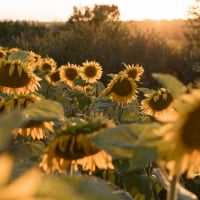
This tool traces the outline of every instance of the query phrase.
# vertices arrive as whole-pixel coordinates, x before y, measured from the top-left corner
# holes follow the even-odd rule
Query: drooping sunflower
[[[112,158],[110,154],[103,150],[100,150],[96,153],[91,155],[85,156],[82,158],[77,159],[72,161],[72,165],[76,171],[78,170],[79,166],[81,166],[83,171],[88,171],[90,175],[96,170],[96,168],[104,170],[109,169],[114,169],[114,166],[112,162]]]
[[[73,85],[74,87],[74,81],[77,77],[78,79],[79,74],[79,70],[80,70],[79,66],[75,64],[71,64],[69,63],[66,65],[62,65],[60,68],[60,72],[61,80],[66,84],[72,87]]]
[[[128,77],[132,78],[136,81],[139,81],[144,72],[144,68],[141,66],[137,64],[138,65],[126,65],[125,63],[124,67],[125,65],[125,70],[123,70],[123,73],[125,73],[129,76]]]
[[[50,85],[55,86],[62,81],[61,79],[60,70],[58,69],[54,71],[49,73],[45,76],[45,78],[48,82]]]
[[[28,62],[29,60],[29,62],[33,67],[33,69],[37,69],[39,64],[41,63],[41,59],[42,59],[41,55],[38,54],[32,51],[28,51],[27,53],[29,57]]]
[[[18,135],[23,135],[21,136],[27,137],[31,136],[33,139],[37,139],[39,140],[44,138],[46,133],[49,132],[54,132],[54,122],[52,121],[43,121],[31,120],[27,120],[27,121],[22,127],[14,129],[12,132],[15,138]]]
[[[38,64],[38,68],[40,71],[41,72],[47,74],[45,73],[50,73],[56,70],[57,68],[57,64],[55,60],[52,58],[48,57],[46,58],[42,58],[40,59]]]
[[[7,50],[5,48],[1,47],[0,48],[0,59],[5,58],[7,53]]]
[[[175,100],[170,92],[165,88],[159,88],[159,89],[151,93],[147,94],[145,94],[145,99],[142,100],[140,105],[141,109],[145,114],[153,116],[157,119],[160,120],[164,120],[168,117],[171,112],[174,112],[174,110],[173,106],[175,102]]]
[[[46,173],[51,173],[55,171],[62,173],[68,171],[72,166],[76,171],[80,166],[83,171],[85,171],[90,174],[96,170],[96,168],[101,169],[113,169],[114,167],[112,163],[112,157],[108,153],[103,150],[98,148],[90,139],[87,135],[94,133],[94,132],[105,128],[114,126],[114,123],[109,121],[105,122],[105,121],[93,121],[88,122],[79,122],[72,125],[68,124],[68,128],[60,132],[56,138],[56,139],[51,142],[47,148],[46,152],[42,160],[39,165]]]
[[[127,73],[122,75],[118,74],[119,75],[113,75],[113,78],[104,90],[103,93],[103,95],[107,96],[114,101],[115,101],[121,104],[126,104],[130,103],[137,98],[137,85],[133,79],[128,77]]]
[[[192,92],[188,94],[184,94],[177,102],[176,107],[176,112],[171,115],[171,119],[163,126],[157,130],[158,134],[162,136],[162,140],[158,144],[158,151],[165,163],[171,175],[175,175],[179,177],[186,172],[188,177],[191,178],[197,173],[199,174],[200,170],[200,126],[199,122],[200,116],[200,89],[196,90],[192,90]]]
[[[39,81],[42,80],[33,73],[32,68],[28,63],[22,62],[19,60],[13,60],[9,61],[4,59],[0,59],[0,89],[3,93],[12,94],[26,94],[37,91],[38,90],[40,86]]]
[[[22,110],[26,108],[29,104],[33,103],[42,99],[42,97],[38,95],[37,95],[34,93],[29,93],[31,94],[21,95],[15,95],[7,98],[3,100],[4,103],[2,105],[2,111],[7,112],[8,112],[16,108],[22,109]]]
[[[80,74],[81,78],[87,82],[88,83],[93,83],[100,79],[101,79],[102,73],[103,73],[102,66],[98,63],[94,61],[85,61],[87,62],[83,62],[81,67],[80,68]]]
[[[44,138],[46,133],[49,132],[54,132],[53,126],[54,128],[54,122],[52,121],[43,121],[31,120],[27,118],[23,120],[26,121],[21,127],[17,128],[12,131],[13,136],[16,137],[17,135],[21,135],[25,137],[31,136],[34,139],[42,139]],[[16,108],[18,108],[22,110],[23,111],[28,105],[33,103],[42,99],[42,97],[33,93],[25,95],[18,95],[12,96],[6,99],[2,99],[2,101],[0,101],[0,112],[8,112]]]

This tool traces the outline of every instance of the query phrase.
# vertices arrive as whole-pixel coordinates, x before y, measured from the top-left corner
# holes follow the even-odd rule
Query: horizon
[[[188,7],[191,3],[191,0],[150,0],[137,0],[130,2],[123,3],[119,0],[70,0],[58,0],[54,1],[42,0],[31,0],[27,1],[23,0],[15,0],[13,4],[13,0],[0,0],[0,6],[2,11],[0,13],[0,21],[27,21],[50,22],[66,22],[73,13],[73,5],[79,8],[82,7],[87,6],[91,8],[96,4],[99,5],[114,5],[118,6],[120,13],[120,21],[126,21],[133,20],[137,21],[152,20],[164,20],[187,19],[187,11]]]

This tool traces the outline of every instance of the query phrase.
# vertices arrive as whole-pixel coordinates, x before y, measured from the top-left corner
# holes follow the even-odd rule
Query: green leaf
[[[30,120],[43,121],[63,120],[64,120],[64,112],[63,108],[61,104],[55,101],[49,100],[43,100],[36,102],[32,104],[31,105],[30,103],[24,111],[25,115],[26,113],[30,119]]]
[[[149,94],[155,92],[155,90],[147,88],[138,88],[138,90],[144,94]]]
[[[135,144],[136,144],[139,138],[139,136],[134,130],[133,126],[127,125],[120,125],[115,128],[109,128],[99,132],[98,134],[91,136],[92,141],[100,148],[104,149],[108,152],[115,157],[128,158],[132,157],[134,148],[135,148]]]
[[[156,160],[158,156],[157,153],[156,149],[152,147],[140,146],[139,146],[135,148],[133,157],[129,160],[130,167],[129,171],[130,170],[141,168],[144,168],[148,162],[151,162]]]
[[[126,123],[130,122],[128,123],[132,122],[136,122],[140,120],[139,104],[139,103],[137,100],[135,101],[131,104],[123,108],[122,108],[121,112],[120,117],[119,116],[121,122],[123,123],[128,122]]]
[[[72,185],[66,183],[66,181],[59,177],[51,176],[47,175],[45,176],[44,176],[38,188],[38,192],[37,190],[36,195],[38,197],[43,197],[41,198],[47,197],[51,199],[58,200],[68,199],[79,200],[85,200],[85,198],[80,193],[76,192],[76,189],[71,186]]]
[[[19,110],[15,110],[10,112],[9,113],[1,114],[0,119],[0,151],[1,151],[5,148],[6,148],[11,139],[12,135],[11,134],[12,130],[22,124],[23,120],[23,116],[21,112]]]
[[[19,50],[13,53],[8,56],[8,60],[17,60],[18,59],[24,62],[28,62],[29,58],[29,55],[27,51],[21,50]]]
[[[43,154],[45,149],[45,145],[44,142],[35,140],[31,142],[30,141],[30,146],[32,157],[39,157]]]
[[[26,160],[31,160],[29,159],[36,160],[42,155],[43,155],[45,149],[45,145],[44,142],[35,140],[37,141],[35,141],[27,142],[17,141],[12,144],[10,150],[15,154],[15,158],[16,156],[18,162],[24,162]]]
[[[113,128],[109,128],[98,132],[97,134],[90,136],[91,139],[98,147],[103,149],[110,153],[113,157],[122,158],[132,158],[134,154],[134,152],[137,148],[136,147],[140,146],[144,146],[148,145],[153,142],[154,142],[161,138],[157,136],[154,133],[154,129],[155,129],[161,126],[161,124],[156,122],[152,123],[135,123],[128,125],[118,125],[117,127]]]
[[[127,191],[134,196],[138,193],[141,194],[142,194],[146,197],[144,198],[150,200],[158,199],[158,192],[160,191],[156,191],[157,188],[152,178],[152,177],[141,174],[139,174],[141,173],[136,171],[132,171],[125,174],[124,173],[123,180],[123,185],[126,191]]]
[[[182,82],[181,82],[175,77],[171,75],[167,74],[158,73],[154,73],[152,74],[153,78],[154,78],[164,87],[170,91],[174,98],[176,98],[180,96],[181,95],[186,92],[186,88]]]
[[[56,200],[70,199],[77,200],[103,200],[118,200],[117,195],[113,194],[111,188],[106,185],[106,184],[102,182],[97,179],[93,180],[88,177],[75,177],[77,176],[69,177],[64,177],[49,176],[45,176],[42,181],[41,185],[38,190],[37,195],[39,197],[43,197],[47,196]]]

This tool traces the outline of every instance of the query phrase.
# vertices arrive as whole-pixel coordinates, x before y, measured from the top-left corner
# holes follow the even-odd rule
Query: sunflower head
[[[45,78],[48,82],[50,84],[53,86],[55,86],[62,81],[61,80],[60,70],[58,69],[50,73],[48,73],[45,77]]]
[[[80,70],[80,75],[82,79],[89,83],[93,83],[100,79],[102,75],[103,71],[102,73],[102,66],[98,63],[94,61],[85,61],[87,62],[83,62],[81,67]]]
[[[142,66],[136,65],[126,65],[125,63],[125,70],[122,72],[128,75],[128,77],[134,79],[135,81],[139,81],[144,72],[144,68]]]
[[[6,57],[7,51],[5,48],[0,47],[0,59],[2,59]]]
[[[121,104],[126,104],[130,103],[137,98],[137,85],[133,79],[128,77],[129,76],[125,74],[123,75],[118,74],[120,75],[117,75],[113,76],[113,78],[104,90],[103,93],[104,95],[109,96],[109,98]]]
[[[17,135],[21,135],[25,137],[29,137],[29,136],[33,138],[34,139],[41,140],[39,139],[44,139],[47,132],[54,132],[54,122],[52,121],[43,121],[31,120],[27,120],[27,122],[21,127],[17,128],[12,131],[12,133],[14,136],[15,138]]]
[[[175,101],[172,95],[167,89],[163,88],[159,88],[158,90],[151,93],[145,95],[145,100],[144,98],[141,102],[141,108],[145,114],[153,116],[157,118],[158,119],[162,120],[162,116],[163,117],[168,114],[168,113],[173,112],[173,105]]]
[[[88,136],[88,134],[91,134],[101,129],[108,127],[112,127],[113,123],[106,121],[95,120],[89,121],[80,121],[75,122],[71,123],[68,122],[65,128],[61,130],[57,131],[57,136],[49,145],[46,152],[40,165],[45,171],[49,171],[58,170],[59,172],[63,172],[65,166],[65,170],[69,170],[69,166],[65,164],[67,163],[73,166],[75,170],[80,166],[83,171],[93,172],[96,168],[96,167],[101,169],[114,168],[111,161],[112,160],[111,156],[104,151],[98,148],[91,140]]]
[[[23,62],[19,60],[11,60],[9,61],[4,59],[0,59],[0,90],[5,93],[10,94],[27,94],[31,92],[34,92],[39,89],[40,85],[39,82],[41,79],[34,74],[32,70],[32,67],[27,63]]]
[[[182,95],[182,97],[177,100],[176,107],[176,112],[173,114],[168,122],[158,130],[158,134],[159,134],[163,137],[161,142],[158,145],[158,150],[161,156],[165,161],[168,168],[171,174],[179,176],[184,173],[187,172],[188,177],[193,177],[195,174],[200,172],[200,128],[199,124],[200,114],[200,90],[192,90],[192,92],[187,94]]]
[[[29,104],[33,103],[42,99],[42,97],[33,93],[25,95],[15,95],[10,97],[6,99],[4,99],[2,106],[2,111],[7,112],[8,112],[16,108],[22,109],[22,110],[26,108]]]
[[[40,71],[41,72],[47,74],[45,73],[50,73],[56,70],[57,66],[57,64],[54,59],[47,57],[48,58],[43,58],[39,60],[38,67],[38,68]]]
[[[79,75],[79,66],[76,66],[78,65],[68,63],[67,65],[62,65],[60,68],[60,72],[61,78],[63,82],[70,86],[74,86],[74,82],[76,78],[77,79]]]

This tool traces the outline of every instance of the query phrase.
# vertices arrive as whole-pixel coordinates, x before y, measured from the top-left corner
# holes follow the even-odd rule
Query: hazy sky
[[[187,9],[193,0],[0,0],[0,20],[19,20],[54,21],[66,21],[73,12],[73,6],[89,6],[91,7],[95,4],[106,4],[110,5],[113,4],[117,5],[120,11],[121,16],[121,20],[126,20],[133,19],[138,20],[147,19],[171,19],[186,18]]]

